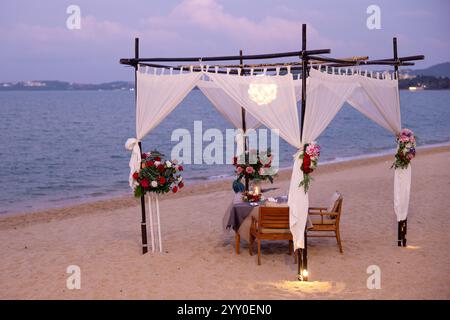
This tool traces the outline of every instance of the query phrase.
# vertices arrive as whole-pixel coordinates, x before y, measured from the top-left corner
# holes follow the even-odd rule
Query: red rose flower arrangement
[[[313,178],[309,176],[317,167],[320,154],[320,146],[314,142],[304,145],[304,148],[302,152],[300,152],[299,158],[302,159],[301,169],[303,173],[303,179],[298,186],[303,186],[306,194],[308,192],[310,183]]]
[[[177,160],[168,161],[163,159],[164,155],[156,151],[145,153],[143,153],[141,157],[141,171],[133,173],[134,185],[134,194],[136,197],[140,197],[148,192],[162,193],[167,193],[171,191],[175,193],[180,189],[184,187],[184,183],[182,182],[182,178],[179,172],[183,170],[183,166],[179,165],[178,164]]]

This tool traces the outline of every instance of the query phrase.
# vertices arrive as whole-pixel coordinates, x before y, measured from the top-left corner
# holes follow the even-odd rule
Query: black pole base
[[[142,246],[142,250],[143,254],[147,253],[148,251],[147,236],[146,217],[145,198],[144,196],[141,196],[141,230]]]
[[[297,251],[298,265],[298,280],[301,281],[308,281],[308,267],[307,246],[307,234],[305,230],[304,239],[304,248],[302,249],[298,249]]]
[[[306,256],[305,253],[305,249],[299,249],[297,250],[298,266],[298,273],[297,277],[298,281],[308,281],[307,267],[306,266],[307,262],[305,260]]]
[[[397,242],[399,247],[406,247],[407,245],[407,241],[406,237],[407,231],[407,219],[406,219],[398,222],[398,238]]]
[[[148,252],[147,235],[147,230],[146,225],[145,223],[141,223],[141,227],[142,243],[142,254],[144,254]]]

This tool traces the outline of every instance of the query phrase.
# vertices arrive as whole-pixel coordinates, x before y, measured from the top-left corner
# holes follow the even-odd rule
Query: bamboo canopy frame
[[[394,66],[394,78],[399,79],[398,66],[413,66],[415,61],[425,59],[424,55],[398,57],[397,46],[397,38],[393,37],[393,58],[370,60],[368,56],[358,56],[339,59],[321,55],[331,53],[331,49],[324,49],[306,50],[306,24],[302,24],[302,51],[297,51],[263,54],[243,55],[241,49],[239,55],[229,56],[183,57],[174,58],[166,57],[143,58],[139,57],[139,38],[135,38],[135,53],[134,58],[120,58],[120,64],[131,66],[137,71],[139,65],[160,68],[178,70],[192,68],[192,72],[215,72],[218,67],[217,73],[227,73],[227,68],[230,74],[236,74],[245,75],[250,74],[250,68],[257,72],[262,71],[271,72],[278,71],[298,71],[302,76],[301,120],[300,133],[302,135],[303,126],[306,107],[306,80],[309,68],[314,64],[331,67],[383,66]],[[298,249],[298,279],[302,281],[308,281],[307,254],[307,236],[305,231],[304,249]],[[145,199],[141,195],[141,210],[142,218],[141,222],[142,250],[143,254],[148,253]],[[406,240],[407,220],[398,222],[398,246],[406,246]],[[294,57],[301,59],[290,62],[251,64],[244,64],[244,61],[255,60],[265,60],[285,58]],[[210,69],[206,71],[202,66],[202,62],[217,62],[219,61],[238,61],[240,64],[224,64],[210,65]],[[158,64],[162,62],[166,63],[187,62],[199,63],[199,65],[174,65]],[[242,127],[245,133],[246,126],[245,115],[245,109],[242,108]],[[137,78],[135,74],[135,100],[137,96]],[[139,146],[142,153],[142,146],[140,141]],[[248,190],[248,179],[245,186]],[[247,148],[245,141],[245,151]]]

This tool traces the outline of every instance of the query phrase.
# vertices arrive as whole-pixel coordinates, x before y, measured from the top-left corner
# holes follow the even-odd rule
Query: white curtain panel
[[[232,123],[235,128],[242,128],[242,119],[241,106],[233,99],[221,89],[212,81],[200,80],[197,85],[202,92],[215,107],[228,121]],[[246,129],[254,129],[258,128],[262,124],[250,114],[247,113],[245,118],[246,120]]]
[[[355,83],[350,76],[348,78],[326,74],[311,68],[307,84],[307,94],[305,116],[303,131],[303,140],[301,145],[315,141],[326,128],[341,108],[355,87]],[[291,229],[294,234],[301,234],[305,228],[307,219],[309,203],[309,195],[304,191],[304,187],[299,187],[299,182],[303,180],[303,174],[301,171],[301,161],[298,157],[298,152],[295,156],[294,170],[290,182],[290,186],[289,203],[291,199],[295,199],[298,210],[293,213],[291,224]],[[298,242],[294,242],[295,247],[300,248],[304,248],[304,241],[303,236],[296,238]],[[298,195],[293,194],[298,192]]]
[[[302,80],[300,79],[295,79],[294,82],[295,94],[297,103],[299,101],[301,101],[302,97]],[[308,78],[307,80],[307,87],[308,85]]]
[[[348,99],[349,104],[369,118],[381,126],[395,134],[399,133],[401,129],[400,104],[399,97],[398,84],[397,80],[368,78],[368,77],[361,75],[353,75],[357,80],[358,85]]]
[[[282,138],[292,145],[298,147],[300,143],[300,136],[298,116],[294,86],[292,75],[267,76],[263,75],[251,76],[247,76],[231,75],[215,73],[209,73],[208,77],[240,106],[244,107],[253,117],[271,129],[278,129]]]
[[[236,76],[214,73],[208,75],[221,89],[262,123],[270,129],[279,129],[280,137],[299,150],[302,146],[300,136],[299,121],[294,81],[291,74],[284,75],[270,76],[261,75],[255,76]],[[294,245],[295,249],[304,248],[304,230],[307,218],[307,201],[305,212],[304,190],[298,186],[301,180],[301,170],[300,172],[301,161],[295,156],[289,192],[288,204],[290,209],[290,228],[293,235]]]
[[[303,135],[303,144],[310,143],[318,138],[320,134],[324,131],[352,93],[357,85],[355,76],[341,76],[324,73],[312,68],[311,67],[307,87],[307,95]]]
[[[411,177],[411,164],[405,169],[395,169],[394,178],[394,210],[397,217],[397,221],[401,221],[406,219],[408,214],[409,201],[410,197]]]
[[[354,92],[349,100],[350,104],[369,118],[383,127],[397,135],[401,130],[401,120],[398,81],[390,78],[379,79],[371,78],[361,75],[357,75],[359,87]],[[395,169],[394,178],[394,210],[398,221],[406,219],[408,214],[411,184],[411,163],[407,169]]]
[[[181,102],[197,83],[202,74],[198,72],[193,72],[174,74],[161,74],[151,73],[142,72],[142,70],[137,70],[137,87],[136,130],[136,138],[127,139],[126,148],[132,151],[130,162],[130,176],[129,178],[130,186],[133,187],[132,173],[140,170],[141,155],[139,151],[138,142],[142,139],[165,118],[170,114],[177,105]]]
[[[362,87],[358,85],[347,101],[351,106],[376,123],[387,130],[392,132],[392,129],[389,124],[371,101]]]

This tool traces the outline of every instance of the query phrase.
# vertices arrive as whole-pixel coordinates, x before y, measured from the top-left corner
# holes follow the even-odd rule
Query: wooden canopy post
[[[305,114],[306,106],[306,86],[307,70],[308,58],[306,52],[306,24],[302,24],[302,52],[301,56],[302,62],[302,85],[301,108],[301,116],[300,135],[301,141],[303,131]],[[307,258],[307,236],[306,227],[305,225],[304,238],[304,248],[297,251],[298,257],[298,280],[303,281],[308,281]]]
[[[141,226],[142,248],[142,253],[144,254],[148,252],[147,237],[146,216],[145,199],[145,195],[141,195]],[[135,103],[137,109],[137,76],[138,66],[137,62],[134,66],[135,70]],[[135,38],[135,59],[139,59],[139,38]],[[139,148],[142,157],[142,146],[141,142],[138,142]]]
[[[245,135],[246,133],[246,111],[242,106],[241,108],[241,114],[242,128],[244,136],[243,138],[244,142],[244,157],[246,164],[247,164],[249,160],[248,157],[247,153],[248,149],[247,139]],[[244,75],[244,71],[243,66],[244,66],[243,61],[243,53],[241,48],[240,53],[240,65],[241,67],[240,72],[241,76]],[[245,191],[249,191],[249,178],[245,176]]]
[[[398,246],[401,247],[401,246],[406,247],[407,239],[406,241],[407,225],[407,219],[398,222]],[[399,62],[398,57],[397,43],[397,39],[395,36],[393,39],[393,47],[394,63],[395,61],[394,68],[394,75],[397,80],[399,80],[399,76],[398,63]]]

